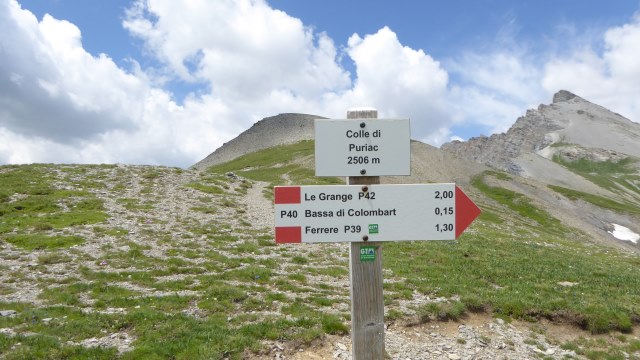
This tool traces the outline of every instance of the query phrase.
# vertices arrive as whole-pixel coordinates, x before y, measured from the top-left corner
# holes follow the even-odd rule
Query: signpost
[[[355,176],[410,175],[410,127],[408,119],[359,119],[358,121],[348,120],[321,119],[315,121],[315,150],[316,176]]]
[[[380,175],[410,175],[410,140],[409,119],[378,119],[376,110],[347,111],[347,120],[316,120],[316,176],[348,176],[347,185],[321,186],[279,186],[274,188],[275,218],[275,237],[277,243],[350,242],[350,278],[352,337],[352,354],[354,360],[384,360],[384,309],[381,242],[411,240],[455,240],[480,213],[480,209],[454,183],[436,184],[380,185]]]
[[[274,187],[276,243],[313,242],[335,242],[429,240],[453,240],[459,236],[480,212],[477,206],[453,183],[439,184],[379,185],[288,186]]]

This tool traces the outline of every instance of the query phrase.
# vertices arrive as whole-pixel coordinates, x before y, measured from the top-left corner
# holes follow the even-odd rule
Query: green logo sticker
[[[372,262],[375,260],[376,256],[376,246],[362,246],[360,249],[360,261],[363,262]]]
[[[378,224],[369,224],[368,226],[369,234],[378,234]]]

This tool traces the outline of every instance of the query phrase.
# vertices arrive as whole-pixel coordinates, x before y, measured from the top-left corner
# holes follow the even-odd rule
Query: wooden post
[[[384,307],[382,261],[382,243],[370,243],[362,242],[350,242],[350,277],[351,317],[352,327],[351,331],[353,360],[383,360],[385,355],[384,330]],[[360,176],[356,177],[348,177],[347,184],[352,185],[361,185],[380,184],[380,178],[376,176]],[[347,112],[347,119],[377,119],[377,110],[353,110]],[[361,254],[362,246],[375,246],[375,259],[371,261],[361,261]]]

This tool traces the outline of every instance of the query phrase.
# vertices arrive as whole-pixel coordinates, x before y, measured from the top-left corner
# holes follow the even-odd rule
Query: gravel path
[[[247,219],[254,227],[261,228],[270,228],[274,226],[274,221],[273,204],[264,197],[263,192],[264,189],[268,184],[264,182],[254,182],[254,185],[247,191],[247,195],[242,199],[242,203],[246,206],[247,212]]]

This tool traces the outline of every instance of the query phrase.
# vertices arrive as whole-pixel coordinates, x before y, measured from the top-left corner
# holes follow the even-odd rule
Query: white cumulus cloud
[[[583,97],[611,109],[636,122],[640,122],[640,105],[637,98],[640,93],[640,14],[636,14],[628,24],[608,29],[603,35],[592,44],[586,45],[574,50],[567,56],[552,58],[545,66],[542,81],[543,87],[549,91],[560,88],[570,90]]]
[[[226,107],[218,101],[198,101],[194,109],[187,109],[192,100],[178,106],[167,92],[154,86],[146,74],[139,69],[128,71],[118,67],[105,53],[94,57],[83,48],[80,29],[68,22],[45,15],[40,21],[30,12],[21,8],[15,0],[1,0],[0,8],[0,135],[2,139],[0,160],[4,163],[53,162],[118,162],[181,165],[189,165],[206,150],[198,145],[204,141],[218,143],[233,135],[236,129],[223,120],[218,120],[218,115],[227,113]]]
[[[489,50],[471,52],[466,52],[460,56],[449,61],[447,68],[457,80],[450,88],[449,99],[450,107],[456,123],[469,124],[476,124],[488,129],[488,133],[504,132],[511,126],[518,117],[524,114],[525,109],[533,107],[542,102],[548,102],[549,96],[540,84],[541,70],[541,65],[531,60],[532,54],[523,46],[515,47],[508,41],[497,46],[488,46]]]
[[[0,6],[0,58],[0,103],[1,125],[10,131],[28,135],[46,137],[53,140],[70,142],[89,137],[110,129],[132,129],[131,114],[140,113],[140,106],[134,99],[143,93],[145,85],[140,78],[122,71],[105,55],[93,57],[82,49],[80,30],[70,22],[57,20],[46,14],[40,23],[30,12],[22,10],[15,1],[1,1]]]
[[[148,48],[166,64],[167,69],[186,81],[205,81],[210,84],[213,96],[255,100],[279,89],[286,89],[294,95],[304,97],[316,97],[327,91],[339,91],[349,86],[349,74],[336,63],[336,49],[332,40],[322,33],[316,34],[299,20],[271,7],[261,0],[207,1],[185,3],[165,0],[161,1],[138,1],[129,11],[123,25],[134,35],[144,40]]]
[[[492,131],[505,131],[526,108],[549,100],[552,92],[565,88],[637,120],[639,111],[636,99],[640,89],[640,26],[637,16],[629,24],[609,29],[600,39],[603,46],[583,46],[566,56],[532,55],[525,46],[515,49],[496,47],[489,51],[470,51],[441,63],[423,50],[406,46],[392,29],[383,27],[373,34],[353,34],[341,48],[326,34],[305,25],[302,21],[272,7],[264,0],[233,0],[178,2],[169,0],[136,0],[124,14],[123,27],[134,37],[141,40],[152,67],[143,68],[132,58],[130,70],[120,67],[106,54],[92,55],[83,48],[81,29],[69,22],[46,15],[40,20],[13,0],[0,0],[0,163],[57,162],[117,162],[190,166],[261,118],[284,112],[301,112],[340,118],[352,107],[371,106],[377,108],[381,117],[411,117],[413,137],[438,145],[456,136],[451,127],[480,125]],[[187,82],[193,93],[173,95],[169,89],[172,82]],[[352,75],[341,64],[341,60],[352,60],[355,71]]]
[[[301,22],[259,0],[240,0],[192,3],[185,12],[182,6],[170,1],[138,1],[128,12],[125,27],[135,36],[143,39],[149,50],[162,60],[164,73],[171,73],[185,81],[204,82],[210,85],[209,97],[221,100],[231,109],[230,117],[245,127],[260,118],[282,112],[304,112],[333,117],[344,117],[347,109],[354,106],[375,106],[383,117],[412,117],[416,136],[425,139],[431,134],[441,134],[450,122],[444,108],[448,77],[439,63],[421,50],[415,50],[402,45],[394,32],[386,27],[363,38],[355,34],[349,40],[344,53],[340,53],[333,41],[324,33],[315,33]],[[356,71],[353,84],[348,72],[339,64],[341,56],[349,56],[354,63]]]
[[[374,34],[367,35],[363,38],[355,33],[348,41],[348,54],[355,63],[357,78],[353,88],[345,97],[354,105],[368,105],[378,108],[381,116],[388,117],[411,117],[413,138],[426,139],[433,136],[436,141],[441,137],[442,131],[450,126],[451,120],[446,110],[445,103],[447,93],[448,75],[438,62],[421,50],[416,50],[402,45],[394,32],[386,26]]]

